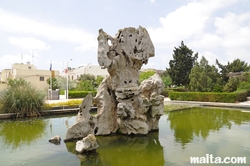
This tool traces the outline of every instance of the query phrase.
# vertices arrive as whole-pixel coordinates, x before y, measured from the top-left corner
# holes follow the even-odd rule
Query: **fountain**
[[[164,98],[161,93],[164,88],[164,85],[159,75],[155,74],[148,79],[140,83],[139,82],[139,73],[142,65],[147,63],[149,58],[154,56],[154,46],[146,29],[140,26],[137,29],[132,27],[120,29],[114,38],[107,34],[101,29],[99,30],[98,43],[98,64],[109,71],[109,76],[104,79],[98,88],[96,96],[93,98],[91,94],[87,95],[81,104],[79,114],[78,112],[76,123],[69,128],[64,141],[72,140],[86,137],[88,134],[101,135],[107,135],[117,133],[128,135],[146,135],[148,132],[159,129],[158,124],[160,118],[163,114]],[[94,102],[97,106],[97,114],[93,116],[89,112]]]

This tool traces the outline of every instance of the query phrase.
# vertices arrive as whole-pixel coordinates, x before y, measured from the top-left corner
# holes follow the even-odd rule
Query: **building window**
[[[28,66],[28,69],[31,69],[31,66]]]
[[[44,77],[40,77],[40,81],[44,81]]]

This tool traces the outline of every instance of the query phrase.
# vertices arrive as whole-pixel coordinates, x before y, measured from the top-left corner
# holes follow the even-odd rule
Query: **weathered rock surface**
[[[49,139],[49,142],[55,144],[55,145],[59,145],[61,140],[61,137],[58,135],[55,136]]]
[[[102,103],[107,103],[111,104],[115,103],[115,113],[113,110],[117,124],[113,123],[115,126],[118,125],[118,132],[125,134],[147,134],[149,131],[158,129],[158,122],[160,117],[163,113],[163,98],[160,94],[164,87],[161,79],[157,74],[152,77],[147,81],[146,81],[139,86],[139,71],[142,65],[147,63],[149,58],[154,56],[154,47],[152,42],[146,29],[142,27],[137,28],[139,29],[131,28],[120,29],[114,38],[107,34],[102,29],[99,30],[98,43],[98,61],[100,65],[107,69],[110,75],[110,82],[105,81],[105,86],[109,87],[108,91],[106,88],[99,89],[98,93],[106,93],[108,92],[114,102],[110,103],[111,99],[102,98]],[[99,115],[100,118],[103,115]]]
[[[65,137],[64,141],[68,141],[80,138],[84,138],[85,137],[89,134],[94,134],[95,124],[96,118],[93,117],[89,112],[92,106],[92,94],[88,94],[84,99],[82,102],[81,106],[80,104],[80,109],[78,113],[76,123],[69,127],[66,134],[66,139]]]
[[[139,71],[142,65],[147,63],[149,58],[154,56],[154,47],[152,42],[146,29],[142,27],[137,28],[137,29],[129,27],[129,28],[120,29],[114,38],[107,34],[101,29],[99,30],[98,43],[98,62],[103,68],[107,68],[109,75],[108,77],[104,79],[98,89],[98,92],[93,101],[97,106],[97,114],[93,118],[89,113],[90,105],[92,105],[92,98],[85,102],[88,109],[86,107],[82,108],[81,114],[79,112],[77,122],[68,132],[71,136],[75,138],[80,136],[83,137],[87,134],[105,135],[113,133],[132,134],[147,134],[149,131],[158,129],[158,122],[160,117],[163,113],[163,109],[164,97],[160,95],[160,94],[164,88],[164,84],[158,74],[156,74],[143,82],[139,86]]]
[[[98,148],[99,146],[94,135],[93,134],[89,134],[86,138],[85,136],[82,140],[76,142],[76,150],[78,153],[89,152],[87,151],[92,151]]]

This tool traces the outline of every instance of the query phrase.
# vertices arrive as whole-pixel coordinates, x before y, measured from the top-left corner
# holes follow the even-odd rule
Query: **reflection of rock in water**
[[[77,154],[77,156],[81,162],[81,166],[88,165],[126,165],[130,166],[133,165],[137,166],[141,165],[146,166],[156,165],[159,166],[164,165],[163,147],[160,144],[158,136],[158,132],[152,132],[147,135],[141,136],[129,136],[123,135],[101,136],[97,136],[97,141],[100,146],[96,151],[96,153],[89,153],[82,155]],[[66,142],[66,145],[69,152],[76,154],[75,147],[75,142]]]

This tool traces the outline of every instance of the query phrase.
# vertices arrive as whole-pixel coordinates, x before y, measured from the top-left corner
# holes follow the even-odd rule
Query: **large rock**
[[[80,109],[78,113],[76,123],[69,127],[66,134],[66,139],[65,137],[64,141],[68,141],[80,138],[84,138],[85,137],[89,134],[94,134],[96,120],[89,112],[92,106],[92,94],[88,94],[83,100],[81,106],[80,104]]]
[[[111,104],[113,109],[108,109],[112,112],[112,121],[117,118],[117,124],[113,122],[114,126],[118,125],[118,132],[125,134],[146,134],[152,130],[158,129],[158,121],[163,112],[163,98],[160,94],[164,87],[162,81],[158,75],[153,76],[146,82],[139,87],[139,71],[142,65],[147,63],[149,58],[154,56],[154,47],[152,42],[146,29],[141,26],[137,29],[129,27],[129,28],[120,29],[114,38],[107,34],[101,29],[99,30],[98,43],[98,62],[103,68],[107,68],[110,75],[110,81],[103,82],[108,88],[99,89],[98,93],[107,94],[113,99],[102,97],[100,102],[102,106],[105,104]],[[102,114],[98,114],[99,118],[103,116]]]
[[[114,95],[111,91],[111,85],[110,80],[111,80],[109,76],[108,77],[104,79],[98,88],[98,92],[95,97],[94,99],[94,103],[97,104],[97,113],[95,117],[97,122],[96,125],[95,134],[98,135],[107,135],[116,132],[118,128],[117,119],[117,112],[116,108],[117,106],[117,102]]]
[[[85,137],[89,134],[106,135],[114,133],[131,134],[147,134],[149,131],[158,129],[158,124],[160,117],[163,113],[163,109],[164,97],[160,95],[160,94],[164,88],[164,84],[158,74],[157,74],[142,82],[139,87],[139,71],[142,65],[147,63],[149,58],[154,56],[154,47],[152,42],[146,29],[142,27],[137,28],[137,29],[129,27],[129,28],[120,29],[114,38],[112,37],[100,29],[98,39],[98,63],[104,68],[108,68],[109,76],[103,80],[98,89],[97,95],[95,96],[93,101],[97,106],[97,113],[94,117],[89,114],[89,110],[92,104],[92,100],[89,96],[84,99],[81,109],[78,115],[77,122],[68,130],[66,139],[81,137]]]

